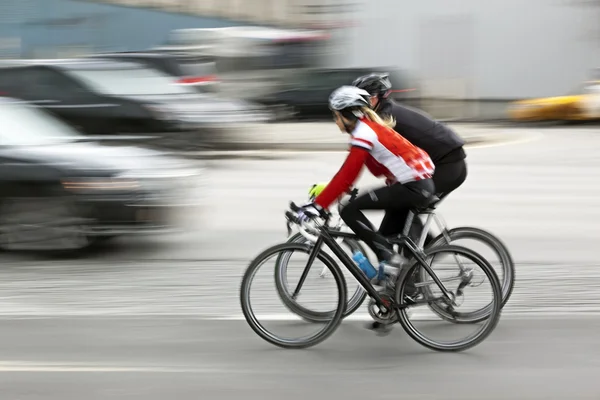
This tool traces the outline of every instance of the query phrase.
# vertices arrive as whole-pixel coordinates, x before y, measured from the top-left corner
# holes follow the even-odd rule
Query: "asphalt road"
[[[211,161],[207,206],[181,217],[184,233],[159,237],[124,239],[82,259],[47,260],[18,255],[4,255],[0,279],[0,392],[5,399],[131,399],[254,398],[267,399],[316,397],[321,398],[502,399],[600,398],[600,385],[594,380],[600,371],[597,333],[600,323],[600,265],[596,250],[599,236],[597,199],[600,192],[600,157],[596,154],[600,144],[598,129],[549,130],[536,140],[504,146],[485,147],[469,150],[469,180],[439,208],[450,226],[471,225],[488,229],[506,241],[517,263],[517,286],[498,328],[483,344],[462,354],[439,354],[418,346],[398,328],[388,337],[378,338],[357,322],[347,321],[329,340],[312,349],[300,351],[279,350],[258,338],[240,318],[238,292],[241,275],[250,258],[271,244],[285,239],[283,212],[289,200],[302,201],[310,184],[331,178],[344,156],[339,153],[276,154],[268,160],[236,159]],[[375,181],[365,176],[359,187],[371,186]]]
[[[0,348],[3,360],[0,364],[0,390],[4,399],[59,399],[64,400],[95,399],[237,399],[281,399],[302,400],[307,398],[388,399],[406,398],[415,399],[598,399],[600,388],[596,380],[599,372],[597,331],[600,325],[597,320],[573,320],[523,321],[506,319],[486,342],[468,353],[440,354],[427,351],[415,344],[398,330],[383,338],[374,335],[355,323],[345,323],[331,339],[317,348],[300,351],[277,349],[253,337],[242,321],[212,322],[200,320],[154,319],[92,320],[28,320],[4,322],[0,335]]]

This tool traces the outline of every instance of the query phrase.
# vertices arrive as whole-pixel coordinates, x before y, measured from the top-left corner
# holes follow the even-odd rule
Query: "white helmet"
[[[342,86],[332,92],[329,98],[329,106],[331,110],[338,111],[353,107],[370,107],[370,94],[366,91],[355,86]]]

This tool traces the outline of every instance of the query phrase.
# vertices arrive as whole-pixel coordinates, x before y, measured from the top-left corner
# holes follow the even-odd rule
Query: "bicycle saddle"
[[[438,197],[439,196],[433,195],[432,196],[428,198],[426,203],[421,206],[413,207],[412,206],[411,211],[415,214],[419,214],[425,212],[430,212],[436,209],[436,208],[442,200]]]

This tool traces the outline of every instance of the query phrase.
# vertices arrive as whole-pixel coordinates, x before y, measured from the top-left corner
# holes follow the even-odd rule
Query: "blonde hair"
[[[366,117],[367,119],[380,125],[385,126],[392,129],[396,126],[396,122],[393,116],[387,116],[383,118],[377,114],[374,110],[366,107],[361,107],[360,110]]]

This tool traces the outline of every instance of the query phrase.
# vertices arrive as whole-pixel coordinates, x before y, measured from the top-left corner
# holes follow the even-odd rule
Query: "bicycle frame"
[[[415,218],[421,215],[427,215],[421,235],[416,243],[419,248],[423,249],[427,236],[429,233],[432,225],[434,222],[447,242],[445,243],[450,243],[451,239],[448,233],[447,225],[441,216],[440,216],[433,210],[425,210],[417,214],[412,211],[408,212],[404,228],[401,235],[408,238],[410,229],[410,228]],[[330,235],[337,229],[341,229],[343,222],[339,216],[343,207],[340,201],[338,204],[338,222],[335,228],[327,228]],[[353,201],[357,197],[359,192],[358,189],[354,188],[349,193],[349,201]],[[352,238],[357,239],[355,235],[340,232],[333,235],[336,237]],[[308,241],[315,242],[313,238],[308,237],[306,233],[301,230],[300,232]]]
[[[433,210],[426,210],[417,214],[412,211],[408,213],[403,232],[403,236],[408,236],[409,234],[410,228],[415,218],[421,215],[427,215],[421,235],[418,240],[417,244],[419,248],[423,248],[428,234],[430,233],[431,226],[434,222],[446,240],[447,243],[450,243],[450,238],[446,224],[442,217],[437,215],[437,213]]]
[[[409,237],[410,228],[415,218],[421,215],[427,215],[427,217],[421,235],[416,243],[411,240],[411,243],[420,249],[424,248],[426,238],[430,231],[432,223],[435,223],[448,244],[452,241],[448,233],[447,225],[441,216],[438,216],[434,210],[425,210],[417,214],[412,211],[409,211],[401,236],[407,238]],[[332,238],[348,238],[358,240],[360,240],[355,234],[347,232],[340,231],[343,225],[343,222],[340,218],[338,222],[333,228],[328,226],[324,227]],[[300,232],[305,239],[312,243],[316,243],[315,237],[310,237],[309,234],[300,228]],[[323,278],[326,274],[326,268],[325,266],[321,272]],[[458,262],[460,270],[463,271],[462,263]],[[355,198],[356,192],[351,195],[351,199]],[[400,246],[404,245],[404,243],[396,243]],[[288,228],[288,236],[290,233],[289,226]],[[337,207],[341,210],[340,206]]]
[[[292,297],[296,298],[303,284],[307,277],[309,271],[323,244],[330,248],[335,255],[350,272],[368,294],[375,302],[380,309],[389,310],[390,304],[381,297],[378,292],[361,270],[335,240],[338,237],[346,237],[358,239],[355,234],[333,230],[328,226],[329,220],[326,220],[324,224],[318,226],[319,235],[309,255],[309,258]],[[407,236],[401,235],[390,243],[403,246],[409,250],[417,261],[429,274],[442,292],[444,297],[456,305],[453,296],[446,288],[434,272],[425,259],[425,253]],[[397,310],[404,308],[408,305],[396,305]]]

